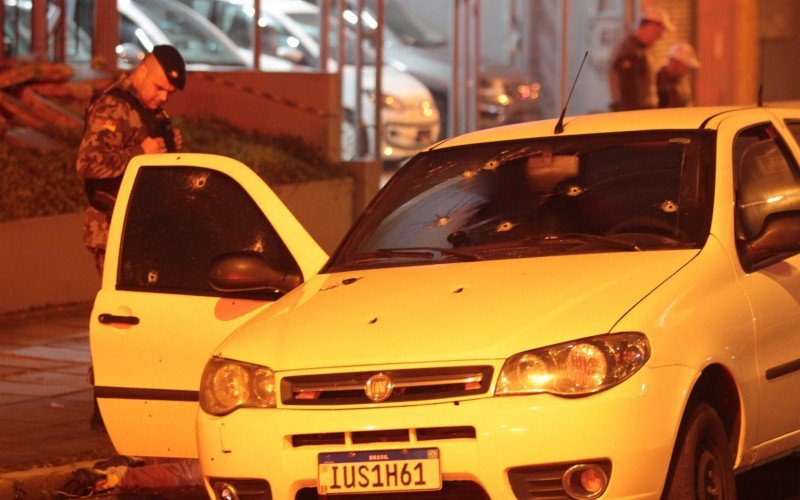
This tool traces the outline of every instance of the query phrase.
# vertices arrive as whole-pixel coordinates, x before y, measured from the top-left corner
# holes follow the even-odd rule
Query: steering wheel
[[[659,217],[648,215],[634,216],[636,217],[627,218],[615,224],[605,231],[605,235],[609,236],[627,233],[637,233],[654,235],[674,241],[687,241],[688,235],[686,231],[667,221]]]

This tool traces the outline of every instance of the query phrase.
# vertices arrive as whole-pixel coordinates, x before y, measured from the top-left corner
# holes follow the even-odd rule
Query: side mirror
[[[254,252],[236,252],[220,255],[210,263],[207,274],[209,282],[214,289],[225,292],[244,292],[270,290],[286,293],[300,285],[303,278],[298,274],[274,269],[261,254]]]
[[[776,261],[773,257],[778,257],[782,254],[800,252],[800,211],[794,211],[775,212],[766,216],[760,231],[755,237],[744,243],[744,255],[751,267],[748,271],[768,265]]]

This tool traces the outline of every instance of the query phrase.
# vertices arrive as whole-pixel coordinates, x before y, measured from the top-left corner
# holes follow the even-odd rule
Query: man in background
[[[665,31],[674,31],[675,27],[671,22],[667,11],[660,7],[653,6],[643,9],[639,27],[631,33],[614,49],[609,77],[612,102],[610,106],[613,111],[618,111],[656,108],[658,104],[654,65],[652,59],[651,48],[663,35]]]
[[[700,62],[697,57],[694,49],[688,42],[677,42],[670,47],[668,54],[669,58],[667,63],[658,72],[656,77],[659,103],[660,108],[693,106],[694,102],[692,89],[690,83],[689,74],[700,67]]]

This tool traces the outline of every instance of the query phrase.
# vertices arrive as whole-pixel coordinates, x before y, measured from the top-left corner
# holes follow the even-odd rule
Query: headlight
[[[398,99],[392,95],[383,93],[382,96],[382,108],[390,109],[396,111],[402,111],[404,107],[403,103]],[[375,102],[376,98],[376,93],[373,91],[369,91],[368,94],[370,101]]]
[[[481,101],[488,102],[493,104],[508,105],[510,101],[510,97],[504,84],[500,81],[495,80],[484,84],[479,88],[478,93]]]
[[[224,415],[242,407],[251,407],[272,408],[276,406],[275,380],[274,373],[267,367],[220,358],[212,358],[206,365],[201,380],[199,400],[202,410],[213,415]]]
[[[425,99],[419,102],[419,110],[423,116],[428,117],[433,116],[436,111],[436,106],[433,100]]]
[[[561,396],[577,396],[595,393],[617,385],[631,376],[650,358],[650,348],[646,337],[642,333],[629,332],[625,333],[610,334],[587,338],[516,354],[508,359],[501,370],[495,393],[497,395],[506,395],[540,393],[549,393]]]

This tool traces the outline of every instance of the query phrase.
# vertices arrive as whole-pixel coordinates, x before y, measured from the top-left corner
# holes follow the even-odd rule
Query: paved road
[[[746,472],[737,476],[737,495],[740,500],[800,500],[800,456],[792,455],[785,458]]]
[[[28,469],[37,466],[60,465],[82,460],[108,457],[114,453],[113,446],[104,431],[93,431],[88,427],[92,409],[92,390],[86,379],[89,362],[88,335],[87,329],[89,309],[85,306],[49,311],[47,315],[31,315],[0,320],[0,426],[4,430],[0,435],[0,472]]]

